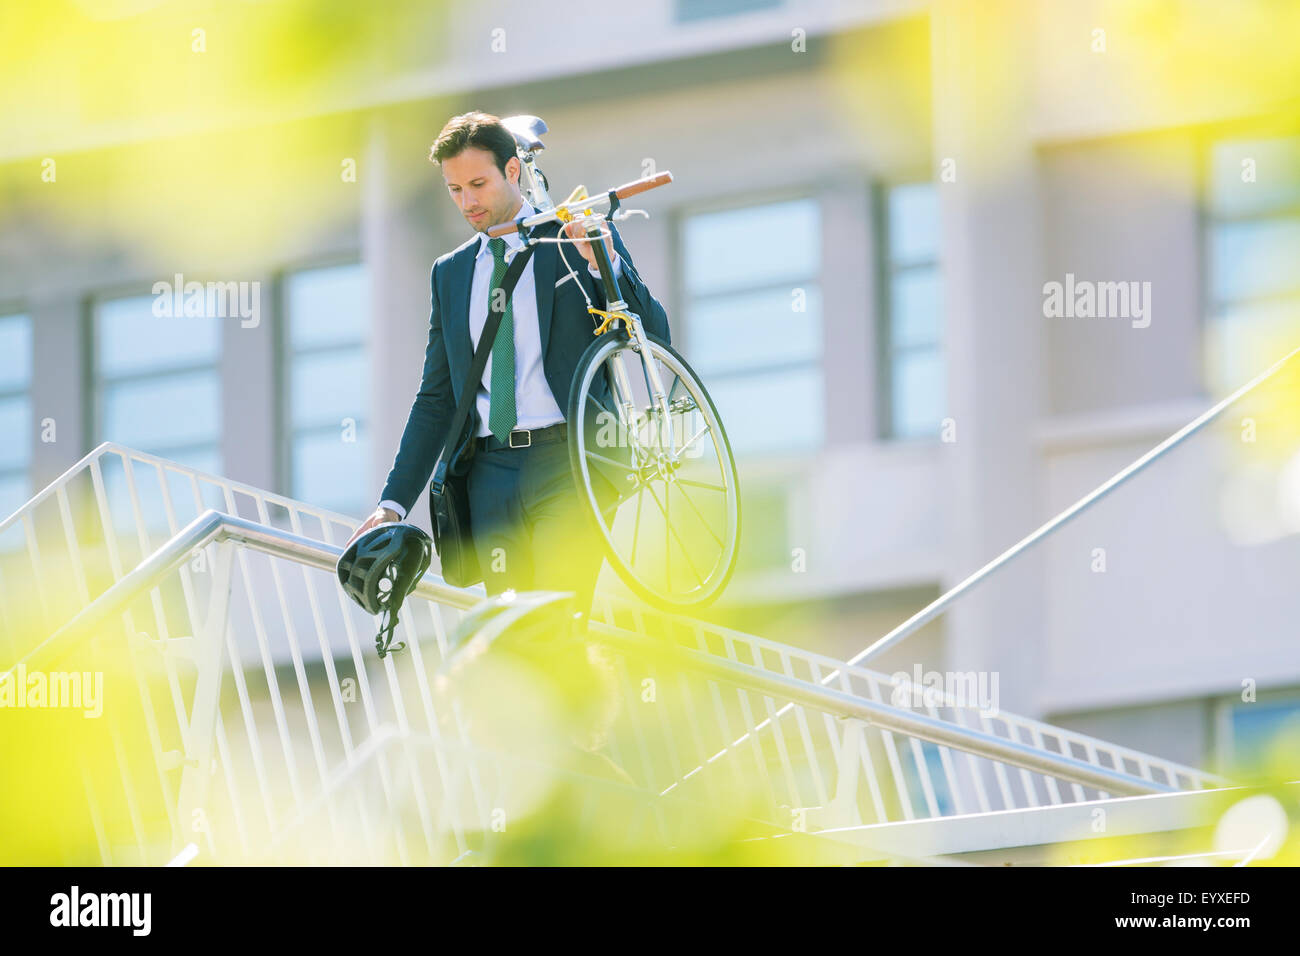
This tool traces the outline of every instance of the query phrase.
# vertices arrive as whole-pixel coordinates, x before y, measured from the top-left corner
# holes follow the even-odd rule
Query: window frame
[[[901,272],[934,268],[942,290],[943,278],[942,248],[936,248],[932,259],[895,263],[891,251],[891,228],[889,210],[889,199],[892,190],[909,186],[930,185],[938,196],[939,185],[928,170],[894,178],[878,179],[870,184],[871,226],[873,233],[875,304],[877,318],[875,342],[875,372],[877,417],[876,437],[879,441],[891,443],[931,443],[940,441],[939,431],[932,436],[902,434],[896,427],[894,398],[895,360],[900,350],[921,351],[919,346],[894,347],[893,280]],[[947,370],[947,351],[944,340],[945,322],[933,348],[938,351]]]
[[[1204,394],[1212,395],[1215,384],[1210,362],[1209,338],[1217,332],[1216,325],[1230,309],[1280,303],[1294,303],[1300,311],[1300,283],[1293,291],[1229,300],[1218,299],[1214,288],[1216,277],[1214,269],[1212,234],[1216,227],[1227,224],[1271,221],[1293,217],[1300,224],[1300,199],[1280,210],[1224,215],[1216,211],[1213,199],[1215,149],[1222,144],[1275,139],[1300,141],[1300,125],[1287,124],[1280,127],[1264,126],[1252,122],[1224,124],[1202,129],[1195,139],[1197,179],[1196,218],[1199,277],[1197,287],[1200,298],[1198,330],[1198,350]]]
[[[1256,701],[1249,705],[1241,699],[1240,694],[1215,698],[1213,702],[1213,733],[1212,737],[1213,763],[1217,773],[1227,773],[1234,769],[1237,747],[1237,736],[1234,730],[1234,713],[1242,707],[1260,705],[1267,707],[1286,706],[1300,712],[1300,686],[1285,686],[1276,689],[1272,688],[1257,689]]]
[[[293,422],[292,387],[293,383],[292,364],[296,356],[342,352],[350,346],[342,345],[315,346],[300,350],[293,347],[289,301],[289,288],[292,277],[302,273],[352,266],[361,268],[371,282],[368,263],[358,249],[306,259],[281,265],[273,274],[274,291],[273,304],[276,320],[273,332],[273,433],[275,437],[274,469],[276,485],[285,497],[298,501],[293,464],[295,441],[300,435],[321,432],[327,428],[336,431],[337,426],[313,426],[298,429]],[[357,421],[358,432],[372,423],[375,409],[367,407],[367,413]],[[372,334],[363,333],[359,343],[365,351],[368,372]],[[373,333],[373,316],[368,313],[366,319],[369,324],[368,333]]]
[[[83,452],[88,453],[104,441],[118,441],[105,436],[105,391],[110,385],[210,371],[215,375],[218,392],[217,410],[218,420],[217,434],[212,442],[190,442],[166,446],[162,449],[138,449],[144,453],[166,458],[181,453],[214,449],[219,473],[225,469],[224,431],[225,353],[225,326],[220,324],[217,338],[218,350],[212,362],[187,362],[139,373],[104,376],[100,366],[100,349],[102,337],[99,320],[99,305],[106,301],[131,298],[156,298],[152,284],[137,283],[103,287],[86,296],[83,303],[83,378],[88,384],[83,412],[88,440]],[[202,278],[191,278],[186,281],[209,281]],[[224,322],[219,316],[215,321]]]
[[[29,499],[33,490],[31,476],[34,457],[36,429],[32,420],[34,408],[33,391],[35,376],[35,322],[31,312],[22,302],[2,302],[0,306],[0,326],[13,320],[25,320],[31,345],[27,357],[28,365],[26,383],[20,387],[8,388],[0,383],[0,402],[17,399],[26,401],[29,423],[29,439],[20,464],[12,467],[0,466],[0,481],[16,477],[21,478],[25,483],[25,493]],[[7,513],[0,513],[0,518],[7,517]]]
[[[716,293],[692,294],[687,287],[687,253],[686,230],[688,221],[694,218],[789,202],[807,201],[813,203],[818,219],[818,229],[823,248],[815,274],[802,281],[824,291],[826,283],[825,266],[825,194],[811,182],[802,181],[763,188],[740,191],[674,207],[670,219],[674,272],[672,314],[684,317],[684,325],[675,331],[677,339],[684,344],[677,349],[689,358],[695,335],[693,324],[688,318],[692,303],[710,298],[782,288],[798,288],[799,284],[786,281],[758,286],[748,286]],[[817,371],[823,411],[827,400],[825,361],[827,349],[824,297],[820,321],[818,356],[814,359],[778,363],[707,375],[700,373],[705,388],[709,390],[713,381],[740,380],[770,373],[797,371],[811,368]],[[827,436],[823,433],[820,443],[793,451],[775,450],[736,454],[752,462],[784,460],[819,453],[827,447]]]

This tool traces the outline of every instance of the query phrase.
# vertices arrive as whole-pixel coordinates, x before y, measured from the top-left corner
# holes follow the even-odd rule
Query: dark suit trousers
[[[488,595],[496,595],[507,589],[572,591],[576,595],[574,607],[588,617],[604,552],[599,535],[594,529],[571,472],[567,442],[562,441],[520,448],[476,451],[467,480],[473,537]]]
[[[575,594],[574,609],[584,615],[571,632],[578,643],[549,658],[550,665],[578,680],[574,687],[583,687],[572,742],[581,750],[594,754],[604,746],[620,708],[619,678],[606,649],[589,639],[586,626],[605,551],[572,475],[567,441],[520,448],[486,451],[481,448],[474,455],[467,482],[474,542],[488,595],[496,595],[507,589],[568,591]],[[588,757],[605,767],[600,773],[630,784],[632,779],[606,758]],[[603,509],[618,502],[613,487],[601,483],[599,493]]]

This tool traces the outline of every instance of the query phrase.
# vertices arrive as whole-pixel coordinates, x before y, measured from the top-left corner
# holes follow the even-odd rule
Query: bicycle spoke
[[[636,557],[637,547],[639,536],[639,525],[644,497],[644,485],[637,490],[637,502],[633,533],[632,549],[629,566],[634,566]]]
[[[603,412],[610,417],[610,420],[618,423],[618,427],[622,429],[625,434],[630,432],[629,426],[614,412],[596,398],[592,392],[588,391],[587,398]]]
[[[665,586],[668,591],[672,591],[670,558],[671,548],[669,538],[669,533],[675,533],[672,527],[667,507],[665,505],[662,509],[664,514],[665,528]],[[667,499],[667,484],[665,481],[665,499]],[[658,502],[657,496],[655,496],[652,487],[651,489],[652,496]]]
[[[691,479],[676,477],[676,483],[683,484],[724,492],[728,491],[725,485],[718,485],[708,482],[701,481],[697,479]]]
[[[725,551],[725,545],[721,538],[716,535],[708,522],[683,489],[679,488],[679,492],[697,516],[707,532],[712,536],[719,546]]]
[[[611,410],[603,403],[595,398],[594,394],[588,391],[586,396],[589,401],[618,424],[621,434],[627,438],[635,452],[639,453],[641,449],[640,439],[636,428]],[[623,470],[632,470],[623,466]]]
[[[625,464],[586,449],[585,454],[589,457],[598,461],[621,472],[630,474],[634,473],[634,469]]]
[[[677,450],[676,454],[682,454],[702,435],[710,429],[706,422],[694,436]]]
[[[660,502],[651,485],[648,483],[644,486],[650,491],[651,495],[659,506],[664,515],[666,528],[665,541],[666,546],[665,557],[666,567],[668,567],[668,551],[667,546],[669,533],[676,540],[683,553],[687,563],[701,585],[704,583],[704,579],[700,574],[691,560],[689,552],[669,520],[668,509]],[[667,499],[668,486],[665,481],[665,499]],[[670,589],[671,587],[671,579],[666,575]]]

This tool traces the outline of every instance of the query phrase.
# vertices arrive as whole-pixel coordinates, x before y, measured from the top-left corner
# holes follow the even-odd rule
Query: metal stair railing
[[[897,690],[910,690],[883,673],[695,619],[659,614],[602,596],[604,622],[593,623],[593,631],[627,651],[668,644],[693,672],[710,678],[708,689],[695,687],[692,701],[678,708],[686,715],[679,750],[657,764],[642,760],[641,771],[665,792],[708,789],[710,767],[716,773],[741,771],[765,782],[771,809],[814,810],[827,827],[908,820],[1101,799],[1116,795],[1194,790],[1228,784],[1222,777],[1006,711],[987,715],[944,694],[926,698],[924,706],[915,709],[887,703]],[[730,698],[717,687],[713,677],[733,685]]]
[[[806,745],[811,743],[808,716],[820,714],[826,722],[829,746],[821,754],[815,745],[782,747],[772,768],[768,756],[756,763],[752,780],[770,783],[773,770],[789,782],[797,775],[820,772],[838,788],[829,808],[839,812],[835,820],[827,813],[812,826],[888,820],[881,783],[894,787],[902,820],[939,815],[935,792],[951,793],[956,813],[963,813],[961,786],[983,793],[978,782],[991,773],[999,788],[1000,806],[980,798],[979,811],[1037,806],[1044,789],[1051,804],[1065,802],[1057,781],[1071,783],[1079,800],[1087,787],[1104,796],[1170,791],[1210,782],[1198,771],[1023,718],[1000,716],[1009,730],[1029,731],[1031,743],[943,719],[935,712],[919,715],[877,700],[890,678],[733,631],[714,628],[714,636],[726,638],[733,650],[725,656],[708,653],[704,623],[678,618],[702,638],[705,649],[671,648],[684,673],[706,679],[680,685],[696,696],[712,695],[720,728],[728,725],[717,682],[729,683],[750,716],[755,697],[778,724],[775,702],[786,701]],[[142,595],[159,587],[201,547],[226,546],[212,585],[216,599],[207,608],[195,659],[198,671],[188,729],[190,741],[181,762],[156,753],[162,766],[182,764],[177,819],[190,821],[208,805],[213,738],[219,743],[216,700],[224,669],[219,653],[229,645],[224,596],[230,595],[231,548],[245,548],[331,572],[339,549],[228,515],[208,511],[22,659],[25,668],[49,665]],[[633,656],[644,650],[663,651],[664,640],[605,621],[593,625],[599,637]],[[641,737],[641,753],[674,751],[683,740],[702,740],[710,726],[697,720],[686,735],[673,727],[647,748],[645,728],[633,721],[629,732]],[[412,596],[436,605],[470,606],[473,597],[427,575]],[[415,798],[424,828],[425,850],[436,859],[436,809],[418,785],[418,774],[409,778],[415,789],[399,798]],[[764,805],[763,818],[775,826],[791,823],[784,810],[812,809],[797,786]],[[412,735],[411,725],[395,693],[395,722],[373,724],[371,736]],[[365,756],[345,755],[342,770],[321,774],[322,792],[369,761],[372,745]],[[782,674],[737,660],[735,644],[748,644],[752,659],[761,663],[765,651],[784,659]],[[875,815],[858,813],[859,761],[863,761]],[[751,752],[743,744],[765,728],[751,718],[746,734],[711,759]],[[845,667],[842,690],[827,689],[814,680],[818,670]],[[878,734],[889,764],[873,772],[866,735]],[[931,769],[920,748],[923,741],[937,745],[948,760]],[[439,721],[431,720],[421,742],[439,755]],[[420,642],[407,623],[415,674],[428,673],[420,660]],[[295,758],[282,715],[276,722],[287,762]],[[307,797],[300,785],[292,787],[291,816],[299,815]],[[435,712],[427,680],[418,683],[425,713]],[[388,786],[384,813],[397,814],[399,804]],[[796,657],[809,668],[810,681],[795,675]],[[917,779],[911,780],[900,768],[912,756]],[[954,751],[966,759],[964,776],[953,767]],[[266,799],[265,769],[256,769],[260,792]],[[223,766],[231,765],[229,742],[220,748]],[[250,706],[242,684],[239,699],[247,719]],[[708,792],[687,794],[684,787],[675,795],[707,800]],[[393,834],[391,846],[401,855],[403,835]],[[676,781],[658,792],[672,795],[685,781]],[[1055,737],[1062,750],[1048,750],[1044,740]],[[873,690],[855,694],[854,678]],[[260,746],[255,734],[248,739],[254,755]],[[1069,755],[1071,749],[1082,749],[1090,760]],[[846,723],[839,736],[830,717]],[[268,806],[270,837],[277,821]],[[465,852],[465,832],[458,832],[460,853]],[[384,666],[391,676],[396,667],[390,656]],[[640,771],[649,774],[656,763],[652,758]],[[1008,773],[1020,773],[1018,792]],[[345,839],[336,818],[332,832]],[[623,613],[646,613],[624,604]],[[375,760],[385,778],[382,754]],[[929,812],[919,805],[918,786]],[[894,734],[904,738],[904,748],[896,745]],[[492,805],[479,800],[480,812]],[[464,748],[464,737],[451,744]]]
[[[1292,350],[1101,484],[954,586],[890,631],[853,656],[848,663],[857,664],[896,645],[942,614],[959,599],[971,591],[990,576],[1071,521],[1217,419],[1222,413],[1276,375],[1300,353],[1299,347]]]
[[[1002,568],[1051,535],[1217,419],[1224,412],[1284,369],[1300,352],[1296,347],[1124,468],[954,586],[848,660],[847,664],[827,667],[816,678],[819,684],[832,686],[854,672],[857,665],[892,648],[947,611],[960,599]],[[1005,731],[1015,740],[1026,734],[1036,745],[1055,740],[1060,753],[1081,750],[1087,762],[1094,763],[1103,755],[1107,755],[1111,766],[1131,765],[1146,779],[1153,780],[1158,772],[1166,782],[1175,781],[1191,789],[1227,785],[1227,779],[1188,768],[1151,760],[1138,752],[1122,753],[1107,743],[1023,718],[1003,718]],[[793,705],[787,704],[758,726],[756,733],[779,725],[779,721],[790,713]],[[882,676],[858,669],[858,675],[864,679],[877,700]],[[1058,785],[1047,779],[1047,791],[1052,803],[1061,803]],[[1027,777],[1022,780],[1029,806],[1037,806]],[[983,788],[976,787],[981,811],[989,810]],[[996,778],[1005,800],[1006,776],[999,768]],[[951,774],[951,757],[943,751],[944,771]],[[934,808],[930,785],[926,784],[926,797],[932,812]],[[1077,781],[1072,787],[1075,799],[1084,799]],[[891,767],[897,772],[898,761],[894,756],[891,743]],[[917,767],[921,766],[920,754],[915,755]]]
[[[481,589],[460,590],[426,574],[401,616],[409,651],[379,663],[356,636],[374,623],[344,599],[331,575],[340,547],[297,532],[309,511],[346,531],[352,521],[124,448],[103,446],[0,526],[36,530],[35,507],[56,504],[73,562],[73,616],[9,659],[45,666],[91,640],[130,662],[141,727],[113,730],[114,773],[89,773],[84,782],[102,860],[147,862],[197,839],[217,858],[243,858],[270,844],[311,806],[328,834],[314,850],[354,843],[356,860],[443,863],[463,856],[503,802],[517,768],[471,745],[455,713],[435,702],[430,683],[463,611],[483,598]],[[941,700],[919,712],[885,703],[892,686],[887,676],[701,621],[664,615],[601,594],[592,630],[615,653],[623,710],[609,744],[615,761],[658,801],[718,807],[740,792],[748,816],[781,830],[819,830],[1217,785],[1220,781],[1200,771],[1014,715],[981,716]],[[137,525],[148,523],[133,466],[183,477],[199,509],[201,483],[215,486],[228,507],[242,494],[260,519],[205,509],[149,552],[156,531],[133,528],[143,559],[107,581],[81,553],[68,486],[88,471],[106,538],[90,557],[120,555],[99,458],[115,454],[126,464],[124,487]],[[30,549],[27,558],[48,609],[59,607],[44,557]],[[648,710],[643,690],[656,674],[658,693]],[[167,526],[181,513],[163,493]],[[150,615],[156,638],[137,629]]]
[[[115,804],[125,805],[131,824],[121,855],[101,839],[101,858],[144,859],[143,809],[130,790],[155,790],[152,815],[164,819],[168,843],[189,833],[193,822],[181,817],[177,769],[197,767],[199,750],[210,746],[228,766],[237,746],[244,761],[239,774],[255,783],[263,816],[273,817],[277,803],[302,797],[300,762],[325,777],[340,752],[346,760],[365,738],[385,725],[384,701],[401,691],[388,668],[376,668],[363,652],[357,629],[371,626],[331,580],[303,563],[295,567],[255,559],[247,548],[232,547],[199,548],[175,564],[173,574],[124,608],[119,626],[127,639],[117,648],[129,666],[141,704],[137,715],[145,753],[126,753],[116,710],[106,712],[119,765],[114,775],[89,774],[85,785],[93,806],[96,789],[113,784]],[[342,541],[351,533],[355,519],[111,443],[105,442],[0,524],[0,625],[10,661],[28,659],[34,646],[80,609],[106,606],[99,600],[180,531],[210,509],[306,540]],[[212,736],[190,732],[195,690],[195,655],[198,643],[229,658],[229,689],[238,700],[236,713],[216,712]],[[459,617],[459,610],[483,596],[481,590],[443,596],[425,624],[441,640]],[[257,724],[273,724],[281,753],[265,754]],[[285,712],[281,682],[296,688],[303,704],[293,716]],[[253,846],[245,813],[233,806],[242,847]],[[219,633],[222,614],[233,624],[223,643],[202,640],[204,633]],[[295,739],[309,741],[309,752],[297,755],[288,743],[291,718]],[[245,739],[237,745],[226,732],[226,720],[235,719]],[[242,606],[229,604],[232,582],[238,583]],[[391,777],[379,760],[384,791],[392,793]],[[261,664],[245,675],[245,661]],[[404,708],[389,715],[405,719]]]

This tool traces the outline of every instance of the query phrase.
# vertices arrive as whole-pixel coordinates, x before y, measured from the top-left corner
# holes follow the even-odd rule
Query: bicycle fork
[[[660,450],[656,456],[656,464],[662,472],[665,468],[678,464],[672,421],[668,405],[667,394],[657,368],[651,357],[648,341],[638,316],[628,311],[627,303],[622,299],[614,277],[611,263],[599,228],[592,228],[587,233],[595,253],[597,266],[604,287],[608,313],[622,317],[633,349],[640,358],[651,405],[659,411],[660,422],[656,442]],[[624,364],[611,356],[616,404],[629,431],[638,426],[632,391]],[[663,453],[665,439],[668,452]]]

